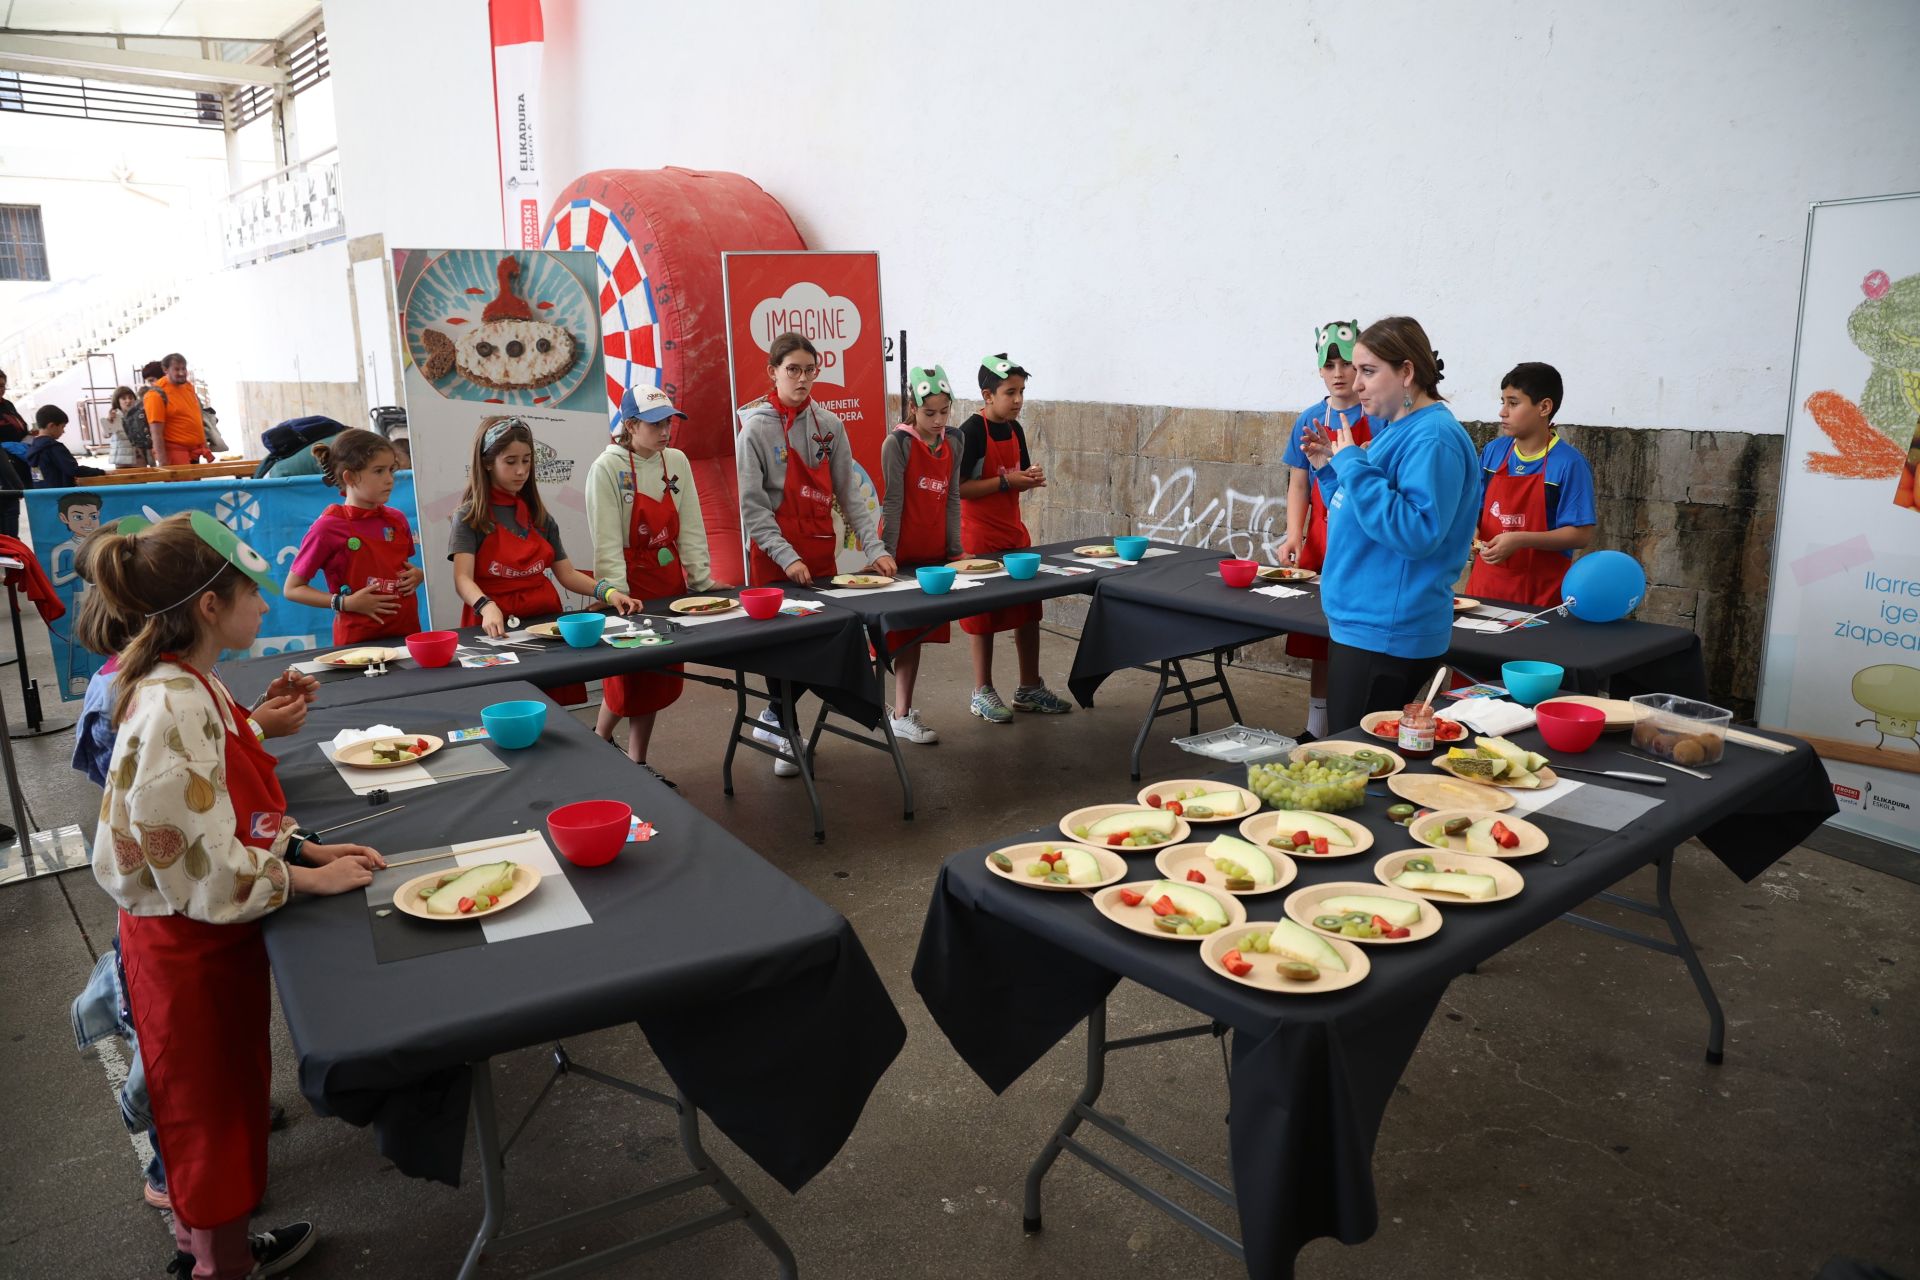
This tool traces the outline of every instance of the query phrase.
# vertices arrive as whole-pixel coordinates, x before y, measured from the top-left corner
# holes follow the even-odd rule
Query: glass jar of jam
[[[1399,723],[1398,750],[1405,755],[1420,757],[1431,755],[1435,749],[1437,727],[1434,707],[1426,703],[1416,702],[1406,705],[1402,710]]]

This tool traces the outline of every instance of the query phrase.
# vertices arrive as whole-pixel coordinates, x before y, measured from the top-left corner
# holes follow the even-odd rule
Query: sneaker
[[[250,1244],[255,1263],[252,1277],[265,1277],[279,1274],[290,1269],[311,1251],[317,1239],[317,1232],[311,1222],[301,1221],[270,1231],[255,1234],[250,1237]]]
[[[153,1182],[143,1180],[143,1198],[146,1204],[154,1208],[164,1211],[171,1211],[171,1201],[169,1191],[163,1186],[156,1186]]]
[[[1072,710],[1072,705],[1041,684],[1029,687],[1017,687],[1011,707],[1016,711],[1049,714],[1065,714]]]
[[[174,1259],[168,1264],[165,1274],[169,1276],[176,1276],[190,1278],[197,1264],[195,1256],[189,1253],[177,1250]]]
[[[938,742],[938,733],[924,724],[917,709],[909,709],[905,716],[894,715],[889,709],[889,718],[891,730],[896,738],[914,743],[930,745]]]
[[[975,690],[971,696],[969,707],[970,713],[994,724],[1003,724],[1011,721],[1012,713],[992,686],[981,686]]]
[[[773,770],[775,777],[794,777],[799,775],[799,769],[792,757],[792,749],[786,737],[779,731],[781,726],[777,715],[770,707],[762,710],[758,717],[758,724],[753,731],[753,738],[778,750],[779,756],[774,760]]]

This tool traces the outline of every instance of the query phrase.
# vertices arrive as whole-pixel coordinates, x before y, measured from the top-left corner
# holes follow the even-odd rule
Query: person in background
[[[72,488],[80,477],[98,477],[106,474],[104,470],[79,463],[62,439],[69,421],[68,415],[56,405],[42,405],[35,413],[36,434],[28,446],[28,465],[37,488]]]
[[[955,561],[962,555],[960,496],[961,439],[950,424],[953,400],[951,383],[943,366],[929,368],[910,370],[908,421],[897,426],[882,443],[881,454],[885,495],[882,508],[882,536],[887,550],[905,570]],[[895,680],[894,705],[887,710],[895,737],[922,745],[938,743],[938,732],[925,725],[912,703],[923,644],[949,644],[952,627],[945,623],[915,634],[887,633]]]
[[[170,353],[160,362],[162,377],[150,384],[144,398],[144,406],[154,446],[156,466],[181,465],[212,460],[204,425],[203,414],[197,391],[189,378],[187,362],[181,353]]]
[[[143,467],[150,464],[150,452],[128,433],[129,419],[133,411],[139,404],[139,398],[131,387],[121,386],[114,391],[106,423],[110,439],[109,464],[116,469],[123,468]]]
[[[1327,512],[1318,487],[1311,482],[1311,469],[1300,442],[1309,427],[1317,425],[1329,434],[1343,428],[1350,429],[1356,443],[1364,446],[1371,440],[1371,427],[1353,392],[1353,349],[1360,327],[1355,319],[1321,325],[1315,332],[1319,374],[1328,395],[1299,415],[1282,460],[1290,469],[1288,501],[1286,505],[1287,535],[1280,551],[1280,564],[1316,571],[1324,566],[1326,546]],[[1290,656],[1310,660],[1309,709],[1304,740],[1322,737],[1328,732],[1326,692],[1328,641],[1323,637],[1289,633],[1284,650]]]
[[[0,490],[20,491],[32,486],[22,458],[16,459],[7,446],[23,446],[31,430],[12,402],[6,398],[8,379],[5,371],[0,371]],[[0,497],[0,534],[16,538],[19,533],[20,498],[16,497]]]
[[[425,575],[410,559],[416,546],[406,514],[384,504],[394,489],[395,452],[383,436],[352,427],[311,448],[329,485],[342,491],[345,501],[325,508],[306,534],[286,580],[285,595],[289,601],[334,611],[333,643],[354,645],[380,638],[402,638],[420,630],[416,590]],[[316,575],[324,575],[331,587],[331,595],[308,585]]]
[[[1592,470],[1584,456],[1556,432],[1553,419],[1562,402],[1563,381],[1553,365],[1526,361],[1514,367],[1501,382],[1501,434],[1481,451],[1483,490],[1473,563],[1465,590],[1471,596],[1542,608],[1562,602],[1562,582],[1575,552],[1590,546],[1598,524]]]
[[[1372,443],[1361,449],[1351,427],[1331,431],[1310,425],[1301,444],[1330,511],[1320,595],[1329,626],[1328,720],[1335,731],[1355,725],[1370,711],[1402,709],[1418,695],[1451,642],[1453,583],[1469,551],[1478,514],[1475,453],[1471,439],[1437,392],[1443,366],[1416,319],[1398,316],[1377,320],[1360,334],[1354,345],[1355,390],[1374,430]]]

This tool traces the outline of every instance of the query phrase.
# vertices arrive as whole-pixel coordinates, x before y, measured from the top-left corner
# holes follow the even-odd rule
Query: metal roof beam
[[[241,86],[283,87],[287,81],[286,72],[277,67],[134,51],[99,45],[70,43],[0,33],[0,69],[127,82],[198,88]]]

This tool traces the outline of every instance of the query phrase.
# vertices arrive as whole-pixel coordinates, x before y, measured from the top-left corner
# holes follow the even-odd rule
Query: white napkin
[[[1532,728],[1536,722],[1535,714],[1529,709],[1511,701],[1485,697],[1463,699],[1452,706],[1438,710],[1435,716],[1459,722],[1489,736],[1502,736]]]
[[[335,752],[359,742],[374,738],[403,736],[403,731],[394,726],[382,724],[365,729],[346,729],[337,734],[331,744]]]
[[[1302,596],[1309,593],[1301,589],[1276,584],[1262,587],[1253,588],[1251,593],[1276,598],[1285,598]]]

